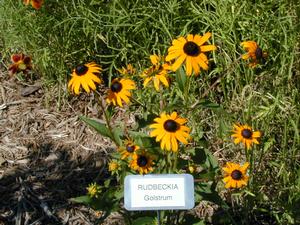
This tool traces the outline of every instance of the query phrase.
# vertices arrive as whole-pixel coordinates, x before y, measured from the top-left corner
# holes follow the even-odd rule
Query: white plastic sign
[[[160,210],[183,209],[190,209],[194,207],[194,180],[192,175],[188,174],[160,174],[158,175],[129,175],[125,177],[124,192],[124,196],[125,208],[130,211],[139,210]]]

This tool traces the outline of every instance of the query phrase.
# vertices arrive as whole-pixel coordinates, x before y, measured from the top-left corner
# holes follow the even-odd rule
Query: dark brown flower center
[[[26,65],[30,64],[31,60],[31,58],[27,56],[28,57],[25,57],[23,61]]]
[[[199,55],[201,51],[200,52],[200,48],[195,42],[189,41],[187,42],[186,42],[183,48],[184,51],[187,55],[192,56],[197,56]]]
[[[253,132],[249,129],[243,129],[241,134],[242,134],[243,137],[247,139],[250,139],[252,136]]]
[[[178,123],[173,120],[168,120],[164,122],[164,129],[168,131],[169,132],[174,132],[178,130],[179,128],[179,127]]]
[[[135,150],[135,146],[133,145],[127,145],[126,148],[127,152],[131,153]]]
[[[259,47],[257,47],[255,51],[255,55],[257,59],[262,59],[263,57],[263,52],[261,48]]]
[[[111,90],[112,92],[116,92],[116,93],[120,92],[122,88],[122,84],[120,82],[116,81],[112,83],[111,86]]]
[[[243,176],[242,172],[239,170],[235,170],[233,171],[232,171],[231,175],[232,179],[237,180],[241,180]]]
[[[148,161],[147,157],[145,156],[139,156],[137,160],[137,165],[140,167],[145,167],[147,165]]]
[[[78,76],[80,76],[85,75],[88,70],[88,67],[84,65],[80,65],[76,67],[75,71]]]

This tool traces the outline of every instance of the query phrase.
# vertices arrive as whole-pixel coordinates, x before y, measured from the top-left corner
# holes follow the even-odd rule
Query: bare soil
[[[94,118],[102,118],[93,100],[93,96],[70,97],[70,101],[57,107],[58,89],[54,89],[45,91],[38,81],[27,83],[0,73],[0,224],[86,224],[96,224],[100,214],[87,207],[70,202],[70,198],[86,194],[86,188],[89,183],[103,181],[108,175],[106,168],[108,153],[113,150],[113,146],[108,140],[103,138],[88,127],[79,119],[79,115],[84,115]],[[120,224],[116,214],[116,220],[112,217],[109,224]]]

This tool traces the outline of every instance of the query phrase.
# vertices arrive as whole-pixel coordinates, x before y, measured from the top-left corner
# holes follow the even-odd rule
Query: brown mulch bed
[[[0,224],[96,224],[100,214],[87,207],[69,202],[70,198],[85,194],[86,186],[93,181],[102,182],[108,175],[106,168],[108,154],[113,150],[110,142],[94,132],[79,119],[79,115],[84,115],[94,118],[101,118],[101,114],[93,100],[93,96],[70,97],[70,101],[62,103],[57,110],[57,92],[55,88],[44,91],[37,80],[34,84],[27,84],[0,72]],[[111,218],[109,224],[119,224],[118,219]]]

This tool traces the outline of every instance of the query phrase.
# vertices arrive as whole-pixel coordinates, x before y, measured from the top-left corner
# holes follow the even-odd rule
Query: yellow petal
[[[200,68],[196,60],[191,60],[192,62],[192,66],[194,70],[194,74],[197,75],[200,73]]]
[[[172,150],[172,151],[177,152],[178,150],[178,144],[174,134],[171,135]]]
[[[122,101],[119,95],[116,96],[117,104],[121,107],[123,107]]]
[[[172,70],[175,71],[180,67],[186,58],[186,54],[182,54],[175,62],[172,66]]]
[[[259,131],[255,131],[255,133],[254,131],[252,136],[253,138],[257,138],[261,137],[261,133]]]
[[[212,33],[208,32],[204,34],[197,42],[198,45],[200,46],[204,44],[211,36],[211,34]]]
[[[151,55],[150,58],[151,62],[153,65],[157,65],[159,62],[159,57],[158,56],[154,54],[155,55]]]
[[[152,79],[152,77],[149,77],[145,79],[143,83],[143,85],[145,88]]]
[[[187,140],[182,136],[182,132],[177,132],[179,131],[175,132],[175,136],[177,140],[178,140],[182,143],[184,144],[188,144]]]
[[[79,80],[75,83],[74,84],[74,93],[78,95],[79,93],[79,91],[81,84]]]
[[[194,39],[194,35],[190,34],[188,34],[187,37],[187,41],[193,41]]]
[[[170,61],[178,57],[183,54],[182,50],[179,50],[171,52],[166,56],[166,61]]]
[[[204,46],[200,46],[201,52],[204,52],[213,51],[217,49],[215,45],[206,45]]]
[[[205,70],[208,70],[208,65],[201,59],[199,60],[198,61],[199,65]]]
[[[160,75],[162,76],[159,76],[160,81],[167,87],[169,87],[169,85],[168,81],[164,75]]]
[[[164,137],[166,145],[166,149],[169,150],[171,150],[171,134],[168,132],[167,131]]]
[[[192,61],[191,57],[187,57],[186,62],[186,72],[187,76],[190,76],[192,73]]]
[[[156,77],[154,77],[154,86],[157,92],[158,90],[159,92],[159,83],[160,83],[158,78]]]

